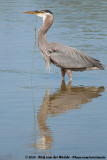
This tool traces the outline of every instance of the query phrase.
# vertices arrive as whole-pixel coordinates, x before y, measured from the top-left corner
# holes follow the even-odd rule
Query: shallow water
[[[107,56],[107,29],[106,25],[107,15],[107,0],[101,0],[85,1],[79,0],[78,2],[74,0],[72,2],[69,0],[64,1],[28,0],[11,1],[7,0],[4,1],[0,0],[0,159],[22,159],[31,158],[26,156],[52,156],[69,155],[71,160],[73,156],[107,156],[107,122],[106,115],[107,109],[106,105],[107,70],[101,71],[73,72],[73,82],[69,84],[69,79],[66,75],[66,81],[62,83],[60,69],[51,65],[51,72],[46,72],[45,64],[40,53],[38,46],[35,47],[35,33],[36,17],[33,15],[23,14],[23,11],[42,9],[50,9],[54,15],[54,22],[48,33],[48,41],[56,41],[79,49],[98,59],[106,66]],[[37,21],[37,34],[42,23],[42,20],[38,18]]]

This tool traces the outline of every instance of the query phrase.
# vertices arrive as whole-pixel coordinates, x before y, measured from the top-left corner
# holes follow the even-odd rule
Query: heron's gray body
[[[47,67],[51,66],[50,65],[50,63],[52,63],[61,68],[62,74],[62,78],[64,78],[66,71],[71,81],[72,79],[71,71],[79,71],[90,70],[99,69],[104,70],[104,66],[100,61],[95,59],[84,53],[74,48],[58,43],[54,42],[50,43],[47,42],[46,38],[46,34],[48,30],[51,26],[53,22],[53,14],[48,10],[42,10],[40,11],[28,12],[24,12],[27,13],[36,14],[41,17],[43,18],[43,24],[39,32],[38,37],[38,44],[43,57],[45,61]]]
[[[64,69],[68,69],[72,71],[80,71],[87,70],[100,69],[104,69],[104,68],[100,62],[100,61],[97,60],[78,50],[74,48],[70,47],[57,43],[51,43],[49,44],[50,50],[47,52],[50,52],[50,61],[56,65]],[[52,47],[53,46],[55,47]]]

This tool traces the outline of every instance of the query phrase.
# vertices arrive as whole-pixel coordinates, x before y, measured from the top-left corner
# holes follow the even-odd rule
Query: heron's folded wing
[[[58,66],[64,68],[77,70],[80,69],[86,70],[84,69],[90,68],[90,69],[94,67],[96,67],[100,69],[104,69],[104,66],[100,63],[101,62],[97,60],[78,50],[74,48],[63,45],[57,45],[49,51],[50,53],[50,59],[52,62]]]

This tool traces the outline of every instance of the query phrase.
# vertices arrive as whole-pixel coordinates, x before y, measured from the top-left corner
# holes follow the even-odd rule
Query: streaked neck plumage
[[[53,15],[48,15],[44,17],[43,18],[43,24],[39,32],[38,37],[38,44],[40,49],[43,54],[45,54],[45,52],[47,44],[46,34],[48,30],[51,26],[53,22]]]

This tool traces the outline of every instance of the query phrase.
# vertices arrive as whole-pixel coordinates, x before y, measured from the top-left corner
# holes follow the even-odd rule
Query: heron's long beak
[[[24,11],[24,13],[32,14],[36,14],[36,15],[40,13],[39,11]]]

